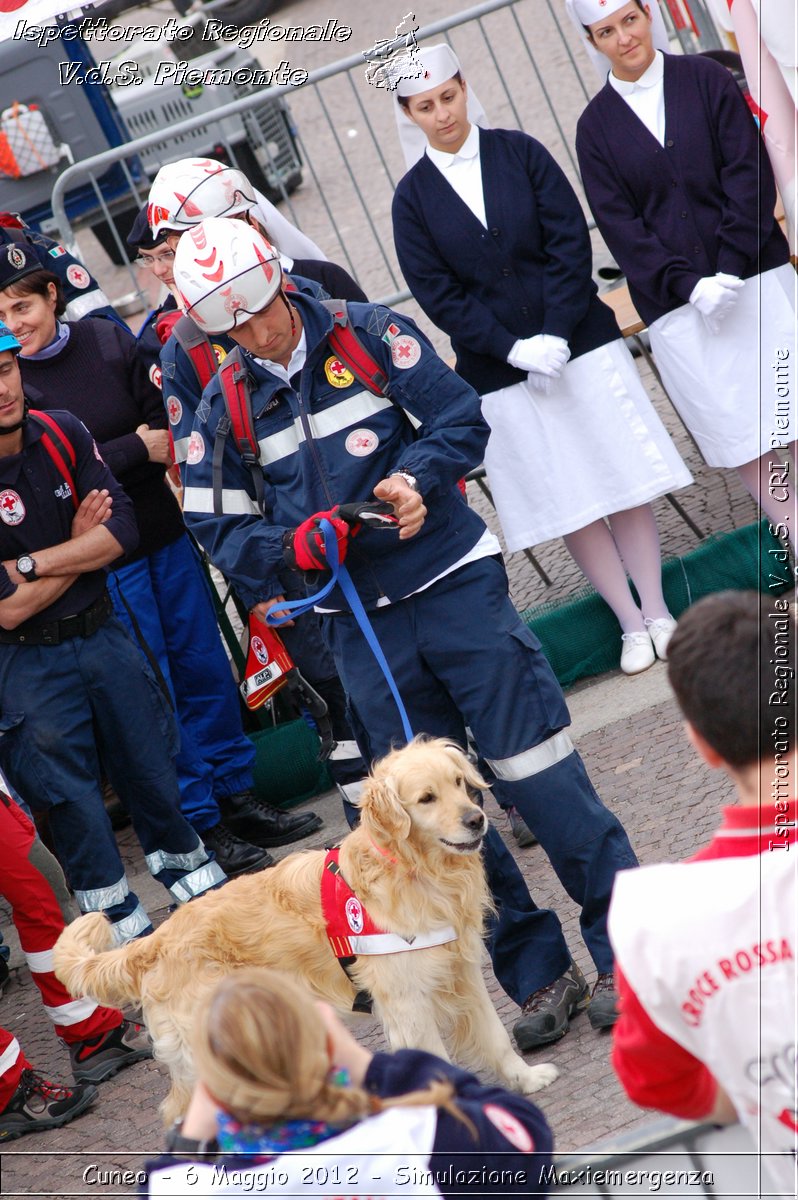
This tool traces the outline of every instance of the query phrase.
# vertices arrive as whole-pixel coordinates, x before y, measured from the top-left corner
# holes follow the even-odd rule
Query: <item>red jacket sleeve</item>
[[[615,981],[619,996],[620,1015],[613,1031],[612,1062],[616,1073],[629,1098],[641,1107],[655,1109],[685,1119],[698,1120],[707,1116],[713,1108],[718,1086],[717,1081],[703,1063],[669,1037],[654,1024],[616,963]]]

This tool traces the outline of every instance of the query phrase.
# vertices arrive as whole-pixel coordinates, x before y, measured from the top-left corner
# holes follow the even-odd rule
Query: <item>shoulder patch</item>
[[[401,369],[408,369],[416,365],[421,356],[421,348],[419,342],[414,338],[406,334],[394,337],[391,343],[391,355],[394,365]]]
[[[66,273],[67,280],[75,287],[79,289],[84,290],[90,286],[91,278],[88,271],[78,263],[73,263],[68,266]]]

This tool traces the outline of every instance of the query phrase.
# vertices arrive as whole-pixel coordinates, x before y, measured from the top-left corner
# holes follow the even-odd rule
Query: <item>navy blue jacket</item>
[[[387,1180],[389,1194],[413,1193],[414,1171],[430,1173],[443,1197],[471,1195],[503,1200],[525,1195],[547,1196],[552,1175],[552,1134],[544,1115],[529,1099],[498,1087],[482,1085],[473,1075],[426,1052],[408,1049],[389,1054],[374,1054],[364,1080],[365,1091],[386,1099],[426,1088],[434,1079],[450,1079],[455,1088],[455,1103],[472,1128],[446,1110],[439,1108],[432,1152],[428,1157],[406,1146],[407,1162],[397,1180]],[[256,1179],[262,1158],[237,1155],[221,1163],[201,1179],[174,1154],[147,1165],[154,1186],[144,1194],[193,1194],[192,1183],[201,1197],[214,1194],[213,1180],[230,1176],[235,1182],[224,1195],[250,1195],[246,1172],[251,1171]],[[374,1180],[357,1179],[358,1166],[353,1162],[350,1194],[381,1194]],[[363,1151],[379,1152],[380,1147],[372,1142],[367,1117],[363,1124]],[[160,1171],[172,1190],[162,1192],[157,1182]],[[324,1187],[309,1188],[308,1195],[324,1195]],[[319,1143],[307,1154],[319,1154],[325,1144]],[[280,1158],[271,1161],[279,1174]],[[185,1178],[185,1192],[175,1186]],[[257,1192],[277,1189],[257,1187]]]
[[[165,466],[149,460],[146,446],[135,431],[140,424],[162,429],[167,423],[159,390],[151,383],[137,354],[133,334],[108,321],[88,318],[70,325],[70,338],[60,352],[46,359],[18,358],[25,393],[35,408],[46,410],[62,408],[79,417],[97,440],[101,454],[133,502],[140,538],[133,562],[175,542],[185,531],[178,502],[165,481]],[[120,560],[113,567],[124,565]]]
[[[43,428],[38,422],[28,420],[23,430],[23,448],[21,453],[0,458],[0,504],[9,497],[15,502],[13,525],[0,519],[0,562],[60,544],[70,539],[74,510],[70,487],[41,443]],[[93,439],[81,421],[68,412],[52,410],[51,414],[75,449],[77,461],[73,476],[80,501],[93,489],[108,489],[113,499],[112,515],[105,526],[128,554],[135,548],[138,536],[132,503],[100,457]],[[106,570],[100,569],[79,575],[73,585],[48,607],[18,626],[16,632],[21,633],[53,620],[80,612],[102,596],[106,585]],[[0,600],[13,593],[13,585],[0,587]],[[25,512],[21,520],[19,502]]]
[[[450,336],[457,358],[457,371],[482,394],[525,380],[527,374],[507,364],[506,358],[516,340],[544,333],[567,339],[574,358],[621,336],[613,312],[599,300],[592,276],[592,255],[587,225],[578,200],[565,175],[546,148],[530,136],[513,130],[478,130],[487,226],[486,230],[425,154],[399,182],[393,201],[394,238],[399,263],[412,294],[432,321]]]
[[[380,305],[350,303],[350,320],[362,342],[387,374],[390,397],[374,396],[353,379],[346,387],[334,386],[325,375],[325,365],[336,361],[326,340],[333,316],[317,301],[296,292],[291,299],[301,315],[307,340],[307,361],[292,387],[249,359],[253,386],[252,402],[265,486],[266,519],[258,512],[252,475],[229,437],[222,460],[224,516],[213,516],[212,462],[217,426],[225,411],[218,378],[208,384],[197,412],[187,466],[184,499],[184,519],[219,569],[230,579],[248,607],[283,592],[277,573],[283,566],[283,535],[307,518],[337,504],[371,499],[374,486],[399,467],[415,475],[429,513],[416,537],[400,542],[395,532],[362,530],[353,541],[346,561],[364,604],[373,606],[382,595],[396,601],[426,584],[470,551],[486,528],[480,517],[466,505],[456,482],[481,462],[489,431],[476,393],[444,364],[411,320]],[[331,607],[348,607],[337,588],[326,603]],[[393,344],[399,338],[409,355],[403,356]]]
[[[774,216],[776,190],[769,159],[748,106],[730,73],[717,63],[698,56],[664,55],[665,146],[661,145],[609,83],[592,99],[577,124],[576,147],[587,197],[601,233],[628,281],[632,300],[647,325],[686,302],[699,279],[722,271],[745,279],[788,262],[789,248]]]

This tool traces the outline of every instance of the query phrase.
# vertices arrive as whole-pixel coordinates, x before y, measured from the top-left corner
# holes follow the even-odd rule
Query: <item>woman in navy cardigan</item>
[[[627,277],[633,302],[648,325],[652,348],[667,391],[709,465],[734,469],[775,526],[796,541],[796,516],[789,450],[795,455],[795,274],[789,263],[789,248],[774,216],[776,193],[772,170],[754,120],[736,83],[726,69],[704,57],[664,54],[652,43],[651,8],[639,0],[568,0],[593,48],[601,52],[611,74],[579,119],[576,146],[587,197],[605,241]]]
[[[585,575],[617,615],[622,631],[621,670],[632,675],[665,656],[673,623],[663,597],[658,533],[649,501],[692,480],[645,393],[611,310],[600,301],[592,279],[589,234],[579,203],[563,172],[541,144],[521,132],[478,128],[469,121],[467,88],[452,50],[444,44],[421,51],[423,75],[398,83],[399,125],[403,142],[416,126],[426,137],[425,152],[398,185],[393,204],[394,237],[400,265],[413,295],[430,318],[450,336],[460,374],[482,394],[484,414],[492,430],[485,461],[507,545],[511,552],[561,535]],[[642,608],[634,601],[625,572],[635,582]]]

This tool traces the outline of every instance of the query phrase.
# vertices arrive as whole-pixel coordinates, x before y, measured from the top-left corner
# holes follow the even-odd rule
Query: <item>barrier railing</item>
[[[312,71],[301,89],[284,84],[254,92],[213,110],[214,121],[236,116],[248,121],[261,155],[270,158],[269,138],[258,134],[252,112],[268,98],[288,97],[297,128],[295,135],[311,185],[290,196],[282,189],[288,216],[358,279],[367,294],[392,305],[408,298],[393,250],[390,211],[395,184],[405,169],[395,128],[391,93],[367,85],[364,53],[357,53]],[[575,40],[561,0],[489,0],[417,30],[418,42],[444,36],[458,53],[470,84],[483,100],[491,125],[526,129],[551,149],[581,196],[581,186],[573,148],[576,120],[599,82]],[[103,216],[114,227],[97,179],[112,163],[122,163],[135,204],[144,203],[146,183],[137,182],[131,169],[142,152],[165,142],[163,129],[69,166],[57,179],[51,201],[60,239],[74,245],[74,236],[65,205],[66,192],[89,177]],[[208,115],[171,124],[167,134],[172,141],[192,132]],[[178,140],[174,154],[167,161],[181,157]],[[235,147],[230,147],[230,156],[235,162]]]
[[[683,1200],[741,1200],[772,1195],[767,1178],[763,1176],[764,1156],[759,1154],[747,1129],[740,1125],[720,1127],[665,1118],[604,1145],[574,1154],[558,1155],[554,1171],[545,1179],[536,1181],[538,1186],[549,1184],[554,1195],[566,1197],[604,1197],[608,1200],[625,1200],[637,1196],[679,1197]]]

